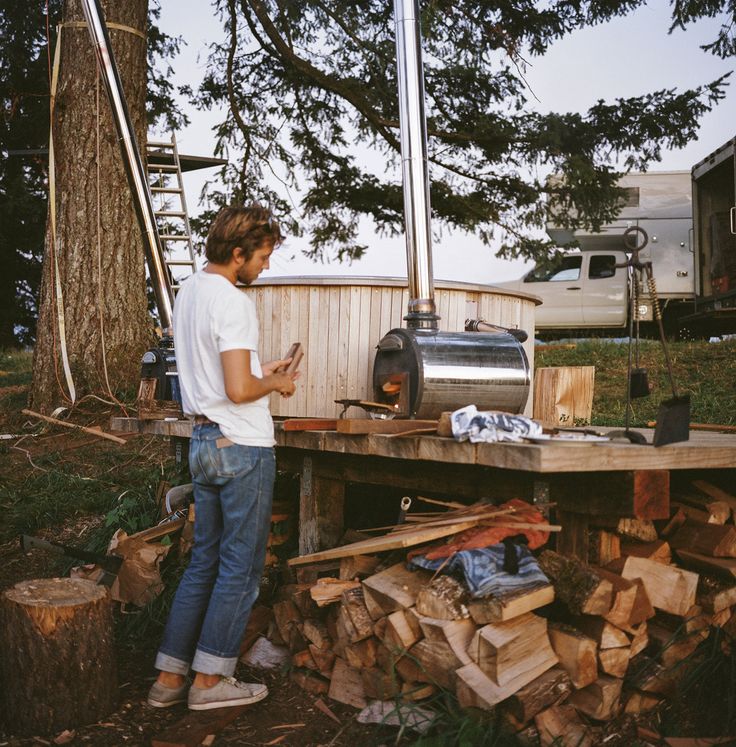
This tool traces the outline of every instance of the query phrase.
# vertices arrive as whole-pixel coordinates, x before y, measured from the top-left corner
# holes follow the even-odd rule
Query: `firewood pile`
[[[434,548],[439,541],[456,553],[458,537],[467,539],[469,531],[516,527],[546,536],[560,528],[546,523],[529,523],[529,511],[521,514],[491,506],[449,504],[454,510],[347,546],[291,560],[298,582],[285,587],[274,606],[267,637],[291,652],[291,678],[307,690],[362,709],[372,700],[411,704],[432,697],[440,688],[454,692],[461,706],[500,711],[510,730],[533,732],[544,746],[561,737],[565,744],[594,744],[601,724],[620,715],[649,712],[674,693],[691,656],[713,626],[735,628],[731,615],[736,599],[736,498],[706,483],[699,483],[687,497],[674,502],[670,521],[611,520],[591,531],[588,564],[543,546],[534,554],[549,583],[473,599],[466,584],[445,573],[407,567],[407,547],[414,554]],[[421,544],[423,527],[432,544]],[[364,547],[385,548],[368,554]]]

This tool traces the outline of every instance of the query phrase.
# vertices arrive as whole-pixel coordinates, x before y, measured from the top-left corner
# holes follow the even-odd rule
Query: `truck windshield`
[[[582,256],[565,256],[558,261],[551,264],[545,264],[537,266],[528,273],[524,278],[524,283],[531,282],[568,281],[579,280],[582,261]]]

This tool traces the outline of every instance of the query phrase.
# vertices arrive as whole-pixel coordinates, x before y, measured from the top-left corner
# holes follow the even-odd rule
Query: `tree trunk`
[[[89,392],[106,392],[103,344],[108,378],[113,391],[133,388],[139,375],[141,354],[152,340],[152,324],[147,308],[143,246],[107,97],[102,80],[98,81],[97,64],[87,25],[62,27],[59,79],[53,125],[56,166],[56,195],[57,227],[56,246],[52,246],[48,228],[45,247],[37,341],[34,352],[32,402],[35,408],[45,412],[61,403],[67,390],[62,367],[54,276],[53,252],[59,266],[67,349],[78,398]],[[108,29],[139,147],[145,144],[146,42],[140,36],[122,28]],[[146,32],[147,0],[103,0],[105,20]],[[66,0],[62,21],[73,24],[84,21],[79,0]],[[99,133],[99,163],[97,156]]]
[[[85,579],[53,578],[20,582],[0,596],[0,643],[4,654],[0,658],[0,700],[9,732],[17,736],[55,734],[62,730],[96,722],[115,709],[118,695],[115,653],[113,645],[113,622],[109,598],[105,589]]]

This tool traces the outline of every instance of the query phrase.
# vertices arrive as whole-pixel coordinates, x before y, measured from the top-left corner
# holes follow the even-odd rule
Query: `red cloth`
[[[549,537],[549,532],[525,528],[516,529],[509,526],[479,526],[461,532],[454,536],[450,542],[434,548],[427,552],[421,550],[412,552],[411,555],[423,554],[429,559],[441,559],[463,550],[469,550],[487,547],[502,542],[505,538],[521,534],[527,537],[529,549],[536,549],[544,545]],[[541,513],[531,505],[520,499],[513,499],[497,507],[501,509],[516,507],[517,511],[512,514],[505,514],[494,518],[489,517],[488,521],[496,521],[506,524],[517,522],[526,524],[533,523],[546,524],[547,520]]]

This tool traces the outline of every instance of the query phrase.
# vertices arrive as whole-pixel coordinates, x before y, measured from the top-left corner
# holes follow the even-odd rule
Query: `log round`
[[[256,304],[259,319],[260,347],[263,360],[281,359],[292,343],[299,340],[304,346],[305,356],[300,365],[302,376],[293,397],[284,398],[275,393],[270,399],[271,413],[279,417],[314,417],[335,418],[342,408],[333,401],[344,398],[374,400],[372,373],[376,347],[381,337],[392,329],[404,326],[409,296],[406,278],[341,277],[285,277],[261,279],[243,290]],[[524,346],[533,379],[535,306],[541,301],[534,296],[489,285],[437,280],[433,283],[440,329],[445,332],[463,332],[467,318],[481,318],[492,324],[527,330],[529,337]],[[350,418],[360,417],[362,412],[354,407],[349,414]],[[530,394],[525,414],[532,415],[532,398]]]
[[[0,598],[0,701],[8,732],[17,736],[55,734],[63,730],[98,721],[114,710],[117,703],[117,672],[113,642],[113,625],[111,607],[106,589],[85,579],[52,578],[24,581],[4,592]]]

